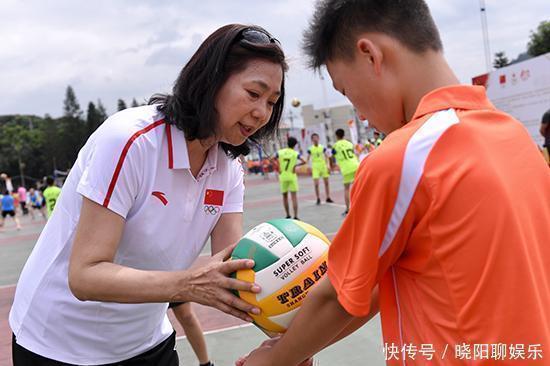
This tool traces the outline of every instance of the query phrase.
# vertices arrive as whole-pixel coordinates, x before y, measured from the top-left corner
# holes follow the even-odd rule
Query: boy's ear
[[[375,74],[380,76],[381,69],[381,65],[383,60],[383,56],[381,48],[375,43],[370,39],[366,37],[362,37],[357,40],[356,47],[356,56],[361,58],[365,62],[372,67]]]

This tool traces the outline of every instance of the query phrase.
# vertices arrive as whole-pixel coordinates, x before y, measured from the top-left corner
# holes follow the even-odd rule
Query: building
[[[335,140],[335,131],[340,128],[345,131],[347,139],[352,140],[362,143],[368,139],[372,139],[374,135],[374,129],[370,128],[367,124],[360,121],[353,106],[349,104],[334,106],[324,109],[315,109],[313,105],[309,104],[298,108],[293,107],[285,111],[280,123],[278,134],[274,139],[262,142],[262,157],[275,155],[276,151],[283,147],[286,147],[286,141],[289,136],[295,137],[299,143],[298,150],[304,153],[309,145],[311,145],[311,134],[316,133],[320,136],[320,143],[326,146],[334,144]],[[259,149],[253,149],[250,157],[256,159],[260,157],[260,153]],[[356,132],[352,135],[352,130]]]
[[[374,130],[365,123],[361,121],[357,115],[354,107],[348,104],[344,105],[334,106],[324,109],[316,109],[311,104],[302,106],[302,116],[305,130],[315,130],[321,136],[321,140],[327,145],[335,143],[335,136],[334,132],[338,129],[343,129],[346,133],[346,138],[351,139],[352,132],[349,128],[355,128],[355,132],[358,142],[362,142],[369,138],[372,138]],[[324,130],[324,139],[322,133],[319,133],[318,130]]]

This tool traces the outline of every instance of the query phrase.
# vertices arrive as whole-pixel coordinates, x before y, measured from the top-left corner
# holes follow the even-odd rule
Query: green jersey
[[[336,159],[337,164],[340,168],[342,175],[350,174],[356,171],[358,167],[359,163],[359,159],[354,152],[354,147],[352,143],[344,139],[336,141],[333,147],[333,153]]]
[[[280,173],[279,178],[282,180],[288,180],[292,179],[297,176],[294,171],[297,161],[299,154],[298,152],[290,148],[286,148],[278,151],[277,156],[279,164],[279,169]]]
[[[61,192],[60,188],[56,186],[49,186],[44,190],[43,195],[45,199],[46,203],[48,217],[50,216],[55,206],[57,200]]]
[[[321,167],[322,168],[326,166],[326,154],[325,156],[326,149],[324,146],[319,144],[318,146],[313,145],[309,147],[308,152],[311,158],[312,163],[312,167],[317,168],[317,167]]]

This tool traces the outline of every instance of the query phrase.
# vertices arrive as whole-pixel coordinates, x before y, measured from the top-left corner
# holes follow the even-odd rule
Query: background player
[[[35,219],[35,211],[37,211],[42,215],[45,220],[47,219],[46,215],[44,211],[44,208],[42,204],[43,198],[40,191],[35,189],[36,188],[30,188],[28,193],[29,201],[31,206],[30,213],[33,220]]]
[[[287,143],[288,147],[280,150],[277,152],[276,157],[278,161],[279,171],[280,190],[282,194],[283,205],[286,213],[286,218],[291,218],[290,213],[288,199],[288,192],[290,192],[293,206],[294,219],[298,219],[298,204],[297,197],[298,187],[298,180],[296,172],[296,167],[307,163],[294,148],[298,143],[295,137],[289,137]]]
[[[312,176],[314,183],[315,191],[317,200],[316,203],[318,206],[321,202],[319,188],[319,178],[323,178],[327,203],[334,203],[330,197],[329,176],[327,150],[323,145],[319,144],[319,135],[316,133],[312,133],[311,138],[313,145],[308,148],[308,153],[307,162],[311,161]]]
[[[61,194],[61,189],[55,185],[54,177],[48,176],[46,180],[47,187],[43,190],[43,196],[45,200],[47,212],[47,217],[50,218],[54,209],[56,203],[60,194]]]
[[[21,226],[19,220],[16,215],[16,208],[15,201],[12,195],[8,191],[7,189],[4,189],[3,194],[1,198],[1,213],[0,230],[4,226],[5,218],[9,216],[15,221],[17,230],[21,230]]]
[[[354,147],[352,143],[344,138],[345,134],[344,129],[337,129],[335,133],[337,141],[334,144],[332,152],[340,169],[342,176],[345,190],[344,195],[345,199],[346,209],[343,215],[348,215],[350,204],[350,188],[355,178],[355,174],[359,165],[359,160],[354,151]]]

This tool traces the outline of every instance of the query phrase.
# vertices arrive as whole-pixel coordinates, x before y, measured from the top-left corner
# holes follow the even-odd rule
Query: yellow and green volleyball
[[[262,310],[260,315],[250,314],[257,326],[267,331],[281,333],[285,331],[307,294],[327,273],[327,258],[329,241],[323,233],[313,226],[297,220],[285,219],[276,219],[259,224],[247,233],[238,243],[232,254],[232,259],[252,259],[256,262],[254,268],[250,269],[237,271],[234,276],[241,280],[258,284],[261,288],[261,292],[256,294],[242,291],[237,292],[238,296],[251,304],[258,306]]]

